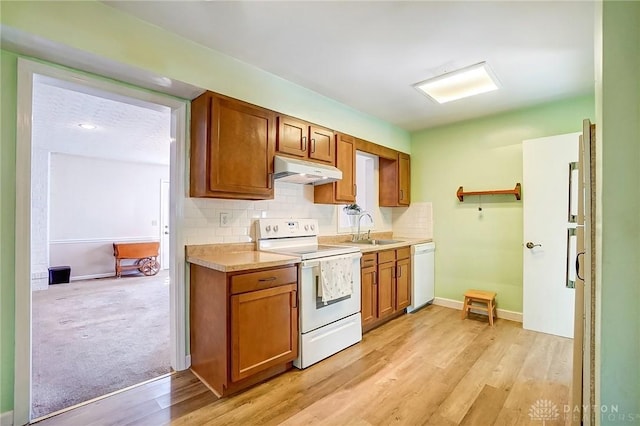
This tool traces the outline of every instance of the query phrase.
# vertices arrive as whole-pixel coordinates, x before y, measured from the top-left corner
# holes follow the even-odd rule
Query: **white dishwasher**
[[[412,270],[412,304],[407,308],[407,312],[413,312],[433,301],[435,296],[434,285],[434,269],[435,243],[429,243],[419,244],[411,246],[412,258],[411,268]]]

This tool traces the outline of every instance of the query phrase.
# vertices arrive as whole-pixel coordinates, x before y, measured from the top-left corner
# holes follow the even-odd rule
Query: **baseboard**
[[[437,297],[433,300],[433,304],[454,309],[461,310],[463,306],[463,302],[455,300]],[[522,323],[522,313],[498,308],[497,311],[497,317],[503,319],[514,321]],[[472,312],[484,315],[488,315],[486,312],[478,310],[478,311],[472,309]]]
[[[0,426],[13,426],[13,411],[6,411],[8,412],[1,413],[0,416]]]
[[[70,281],[76,281],[93,279],[100,278],[106,278],[108,277],[115,278],[115,272],[108,272],[110,273],[91,274],[79,276],[76,276],[70,277]]]

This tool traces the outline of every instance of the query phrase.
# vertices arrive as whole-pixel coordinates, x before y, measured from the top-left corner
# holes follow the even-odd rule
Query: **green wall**
[[[410,140],[408,132],[255,67],[161,29],[96,1],[2,1],[0,5],[1,9],[0,18],[2,24],[49,40],[123,63],[131,65],[200,87],[205,88],[322,125],[405,152],[409,152]]]
[[[99,2],[61,2],[1,1],[0,6],[0,22],[5,26],[102,57],[133,66],[200,87],[218,92],[363,138],[405,152],[410,151],[410,137],[408,132],[252,66],[206,48],[122,13]],[[0,249],[0,317],[2,321],[0,339],[0,413],[13,409],[14,365],[15,189],[16,99],[16,77],[17,55],[3,50],[0,71],[2,75],[0,173],[2,179],[0,183],[0,235],[2,245]]]
[[[16,147],[15,143],[16,135],[16,83],[17,75],[16,71],[17,57],[7,52],[0,51],[0,175],[0,326],[0,413],[11,410],[13,406],[14,325],[14,268],[15,254],[14,250],[15,236],[15,159]]]
[[[436,258],[436,296],[461,301],[465,290],[472,288],[497,291],[497,307],[522,313],[522,203],[511,196],[482,197],[482,212],[478,211],[479,197],[469,197],[461,204],[454,195],[460,185],[469,190],[509,189],[522,180],[522,140],[580,131],[583,118],[594,118],[594,96],[584,96],[525,109],[425,130],[413,133],[411,142],[412,162],[412,201],[428,201],[433,203],[434,239],[437,245]],[[526,198],[526,187],[522,195]]]
[[[601,415],[602,424],[640,424],[640,310],[637,305],[640,300],[640,74],[640,2],[607,2],[602,7],[603,42],[601,111],[597,124],[601,129],[602,166],[601,195],[602,218],[601,223],[602,236],[600,344],[601,364],[600,384],[601,404],[606,406],[618,405],[619,414],[636,417],[632,420],[629,416],[622,420],[617,416]]]

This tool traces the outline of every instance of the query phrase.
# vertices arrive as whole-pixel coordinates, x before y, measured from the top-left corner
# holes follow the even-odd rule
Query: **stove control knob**
[[[266,225],[265,230],[266,232],[270,232],[271,231],[271,227],[270,225]]]
[[[313,224],[310,225],[311,230],[314,230],[315,229],[315,225]]]
[[[278,225],[275,225],[273,228],[274,232],[278,232]]]
[[[305,225],[304,228],[305,231],[308,231],[309,227],[309,225]]]

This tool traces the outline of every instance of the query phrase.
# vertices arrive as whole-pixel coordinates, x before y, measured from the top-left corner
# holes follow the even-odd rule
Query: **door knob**
[[[540,247],[543,245],[541,244],[533,244],[535,243],[528,241],[525,246],[529,249],[533,249],[535,247]]]

